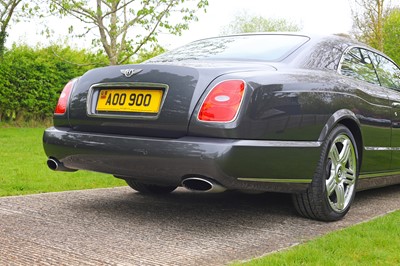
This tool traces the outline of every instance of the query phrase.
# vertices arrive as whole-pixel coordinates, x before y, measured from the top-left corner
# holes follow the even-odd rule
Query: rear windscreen
[[[305,36],[289,35],[256,35],[234,36],[222,37],[206,39],[193,42],[149,60],[147,63],[166,62],[188,60],[244,60],[269,61],[276,62],[282,60],[299,47],[309,40],[309,38]]]

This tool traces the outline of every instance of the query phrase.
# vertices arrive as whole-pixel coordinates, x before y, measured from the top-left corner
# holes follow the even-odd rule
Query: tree
[[[283,32],[287,32],[300,31],[301,27],[290,21],[283,19],[265,18],[261,16],[251,16],[244,12],[244,13],[236,15],[234,19],[232,20],[230,24],[223,28],[222,33],[223,35],[243,33],[258,32],[276,32],[280,31]]]
[[[21,3],[22,0],[0,0],[0,62],[2,59],[4,54],[6,38],[7,38],[7,31],[8,27],[13,15],[16,10],[17,6]]]
[[[370,45],[371,46],[385,53],[399,64],[400,62],[400,46],[398,45],[400,41],[400,8],[392,8],[388,5],[385,4],[385,0],[354,0],[356,6],[353,10],[353,34],[355,38]]]
[[[387,13],[384,4],[385,0],[354,0],[356,7],[352,9],[353,17],[353,35],[359,40],[366,43],[375,48],[379,50],[383,51],[384,47],[383,28],[384,22],[384,18]]]
[[[50,0],[51,4],[51,11],[54,13],[58,12],[62,16],[72,16],[84,24],[83,31],[79,36],[86,36],[91,31],[95,30],[100,34],[98,38],[93,39],[92,43],[96,46],[101,46],[104,50],[108,57],[111,65],[120,64],[126,62],[142,48],[149,44],[156,44],[158,33],[165,30],[172,34],[180,35],[183,30],[188,29],[189,22],[198,20],[195,14],[198,10],[205,10],[208,4],[208,0],[96,0]],[[171,14],[175,14],[173,19]],[[75,30],[71,27],[71,32]]]
[[[400,45],[399,47],[400,39],[400,8],[396,8],[390,10],[385,18],[383,28],[383,36],[384,38],[383,51],[395,61],[400,66]]]
[[[147,60],[152,58],[165,52],[166,50],[161,46],[157,44],[149,50],[145,49],[143,49],[137,53],[137,56],[135,60],[135,63],[140,63]]]

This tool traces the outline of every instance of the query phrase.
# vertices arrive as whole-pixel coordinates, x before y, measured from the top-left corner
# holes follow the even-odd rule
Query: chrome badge
[[[123,75],[128,78],[131,77],[136,74],[140,73],[143,70],[141,69],[122,69],[120,70]]]

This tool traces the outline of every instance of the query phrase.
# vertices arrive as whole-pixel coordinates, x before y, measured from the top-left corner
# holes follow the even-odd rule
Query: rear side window
[[[344,55],[340,71],[341,74],[347,76],[370,83],[380,85],[378,78],[371,60],[368,54],[365,50],[357,48],[353,48]]]
[[[270,61],[274,62],[282,60],[310,39],[306,36],[270,34],[272,35],[254,35],[232,36],[206,39],[194,42],[171,51],[149,60],[148,63],[177,61],[188,60],[239,60]]]
[[[400,90],[400,71],[398,67],[392,62],[383,56],[371,52],[371,57],[373,61],[376,68],[381,85],[387,88],[398,90]]]

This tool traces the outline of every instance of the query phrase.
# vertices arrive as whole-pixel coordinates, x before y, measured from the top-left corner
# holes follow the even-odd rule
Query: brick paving
[[[204,194],[194,193],[181,189],[167,196],[143,196],[126,187],[109,189],[103,189],[0,198],[0,265],[186,265],[225,265],[232,261],[245,260],[297,244],[324,234],[400,209],[400,185],[386,188],[359,192],[351,210],[343,221],[332,223],[318,222],[298,217],[291,203],[289,194],[265,194],[253,195],[228,192],[220,194]]]

